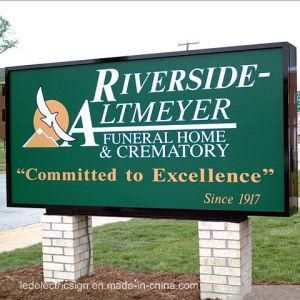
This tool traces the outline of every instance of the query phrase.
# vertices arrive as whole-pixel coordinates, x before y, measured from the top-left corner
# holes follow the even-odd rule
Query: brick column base
[[[222,222],[198,221],[199,237],[200,267],[200,295],[201,299],[214,298],[225,300],[233,299],[238,300],[243,299],[245,295],[251,292],[252,286],[252,250],[251,227],[250,219],[240,222]]]
[[[90,274],[93,272],[93,257],[92,234],[92,221],[91,217],[85,216],[70,216],[44,215],[41,220],[42,224],[42,234],[43,238],[42,242],[43,260],[43,273],[45,282],[75,281],[82,276]]]

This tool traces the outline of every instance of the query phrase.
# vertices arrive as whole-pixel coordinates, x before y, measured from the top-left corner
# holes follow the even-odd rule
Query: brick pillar
[[[243,299],[245,295],[251,292],[252,286],[252,249],[251,226],[250,218],[240,222],[222,222],[198,221],[199,237],[200,269],[200,295],[201,299],[211,298],[214,299],[216,298],[224,300],[234,299],[237,300]]]
[[[42,243],[43,259],[43,266],[44,282],[75,281],[82,276],[90,274],[93,272],[93,258],[92,235],[92,221],[91,217],[81,216],[70,216],[44,215],[41,220],[42,224],[42,233],[43,239]],[[86,234],[88,229],[89,235]]]

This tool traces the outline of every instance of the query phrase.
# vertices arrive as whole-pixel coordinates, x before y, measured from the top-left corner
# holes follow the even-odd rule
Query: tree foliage
[[[1,16],[0,17],[0,54],[11,48],[15,47],[18,41],[12,38],[11,39],[11,35],[10,28],[11,26],[9,22]]]

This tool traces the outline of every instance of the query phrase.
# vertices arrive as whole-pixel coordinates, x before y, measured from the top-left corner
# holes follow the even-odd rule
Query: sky
[[[0,1],[0,14],[10,21],[16,38],[19,42],[18,46],[0,55],[0,67],[76,60],[141,54],[185,50],[177,44],[187,41],[199,41],[199,45],[190,48],[199,49],[276,42],[288,41],[300,49],[300,2],[276,1],[240,1],[173,1],[160,2],[154,1],[145,2],[115,1],[48,1]],[[298,75],[298,90],[300,84]]]

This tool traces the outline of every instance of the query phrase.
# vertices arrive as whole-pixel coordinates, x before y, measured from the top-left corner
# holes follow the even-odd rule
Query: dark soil
[[[62,299],[67,300],[72,299],[116,299],[120,300],[127,299],[185,299],[190,300],[195,299],[200,300],[199,289],[199,275],[176,273],[136,273],[108,267],[96,268],[92,276],[87,276],[82,278],[75,283],[64,283],[67,286],[54,289],[52,285],[50,286],[41,288],[39,287],[43,282],[42,266],[35,266],[24,268],[16,269],[0,273],[0,299],[52,299],[50,300]],[[34,288],[28,285],[34,283],[38,285]],[[184,289],[182,284],[185,284]]]

